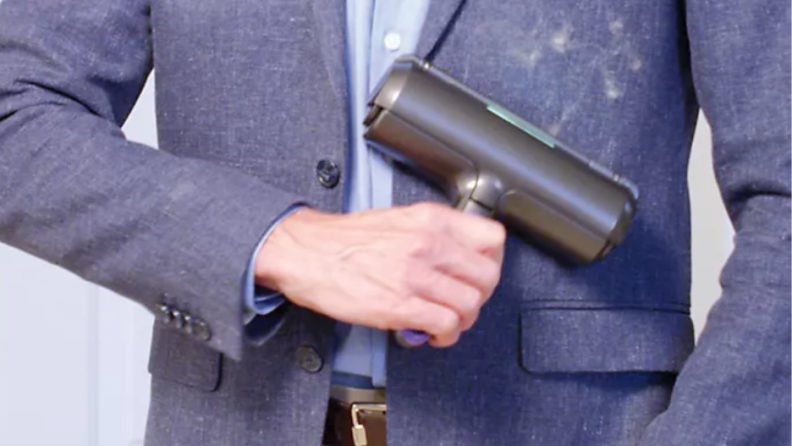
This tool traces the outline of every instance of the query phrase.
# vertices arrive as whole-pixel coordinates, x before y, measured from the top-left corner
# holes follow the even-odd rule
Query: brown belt
[[[323,442],[323,446],[386,446],[386,408],[384,391],[376,389],[360,389],[338,386],[332,386],[326,421]]]

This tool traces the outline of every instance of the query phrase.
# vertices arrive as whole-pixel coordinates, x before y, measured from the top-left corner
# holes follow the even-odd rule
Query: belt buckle
[[[367,439],[365,427],[360,421],[360,412],[374,412],[387,413],[386,404],[378,403],[353,403],[350,410],[352,423],[352,435],[355,446],[367,446]]]

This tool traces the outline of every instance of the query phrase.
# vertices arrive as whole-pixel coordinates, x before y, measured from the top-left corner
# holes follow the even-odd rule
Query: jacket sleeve
[[[301,205],[295,205],[278,218],[274,224],[268,229],[251,256],[245,275],[245,282],[243,299],[245,303],[245,329],[247,337],[251,344],[255,346],[260,346],[270,339],[275,333],[288,309],[292,304],[281,293],[255,284],[254,268],[260,250],[270,235],[280,222],[295,212],[306,207]]]
[[[668,410],[651,423],[640,445],[645,446],[688,445],[772,446],[790,445],[790,2],[783,0],[726,2],[711,0],[688,0],[686,7],[687,27],[696,95],[713,131],[715,173],[735,231],[735,248],[721,274],[722,296],[712,309],[696,348],[678,377]]]
[[[244,343],[242,290],[247,263],[264,232],[286,209],[307,200],[232,169],[199,160],[182,158],[125,140],[120,128],[135,102],[152,67],[149,10],[145,0],[4,0],[0,5],[0,240],[73,272],[83,278],[135,300],[153,312],[166,306],[204,321],[211,334],[207,345],[239,360]]]

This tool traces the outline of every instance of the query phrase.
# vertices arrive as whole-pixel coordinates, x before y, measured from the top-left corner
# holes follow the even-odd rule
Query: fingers
[[[431,336],[430,345],[442,348],[451,346],[457,343],[461,334],[461,322],[458,314],[444,306],[430,302],[418,297],[414,297],[406,301],[395,313],[399,319],[397,326],[404,327],[402,329],[411,329],[423,331]]]
[[[434,268],[439,271],[464,282],[474,287],[480,291],[485,302],[491,296],[500,279],[501,263],[481,253],[464,248],[455,242],[451,242],[444,248],[448,254],[435,259]],[[495,255],[503,255],[496,253]]]
[[[409,258],[401,277],[397,277],[397,290],[412,295],[416,295],[447,307],[459,314],[463,330],[469,329],[475,321],[481,307],[491,296],[500,278],[501,265],[482,254],[461,245],[455,240],[445,235],[437,235],[426,233],[414,240],[412,249],[408,251]]]
[[[506,230],[502,224],[492,219],[463,213],[453,208],[435,203],[419,203],[409,208],[416,222],[426,228],[434,228],[438,233],[450,236],[463,246],[476,251],[484,253],[499,263],[502,261],[503,249],[506,238]]]
[[[462,330],[467,330],[474,324],[478,316],[480,308],[489,296],[485,296],[480,290],[454,278],[428,267],[423,267],[415,261],[415,266],[405,280],[411,293],[433,303],[442,305],[456,313]]]
[[[411,329],[427,332],[438,346],[446,347],[455,344],[458,340],[462,329],[460,315],[454,310],[442,304],[436,303],[424,297],[410,294],[403,290],[399,291],[383,283],[392,281],[380,278],[377,274],[357,274],[357,268],[350,268],[345,271],[338,271],[336,280],[324,283],[323,290],[334,289],[335,298],[327,301],[313,303],[309,308],[344,322],[363,325],[383,330],[396,330]],[[387,264],[386,267],[396,267],[392,264]]]

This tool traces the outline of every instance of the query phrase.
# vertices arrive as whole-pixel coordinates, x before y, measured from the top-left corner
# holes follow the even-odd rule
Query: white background
[[[139,305],[79,279],[73,275],[11,248],[0,245],[0,445],[27,446],[125,446],[142,445],[148,399],[148,375],[146,369],[153,317]],[[731,248],[732,229],[727,219],[712,173],[710,130],[701,119],[691,160],[690,184],[693,213],[693,319],[699,333],[707,312],[720,293],[717,276]],[[124,128],[129,139],[156,147],[156,136],[152,85],[148,85],[131,117]]]

